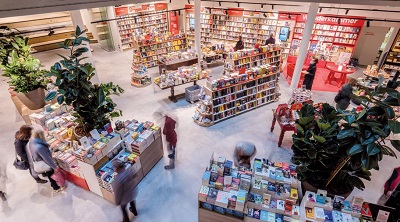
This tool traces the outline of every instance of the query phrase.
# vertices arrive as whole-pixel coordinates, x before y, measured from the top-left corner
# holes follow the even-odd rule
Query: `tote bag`
[[[21,170],[27,170],[29,168],[29,164],[26,162],[22,160],[18,159],[17,155],[16,153],[16,157],[15,160],[13,164],[14,165],[16,169]]]
[[[27,147],[26,149],[32,160],[33,164],[33,168],[35,172],[39,173],[43,173],[47,172],[51,170],[51,167],[42,160],[40,161],[34,161],[33,158],[30,148],[30,144],[28,141]]]

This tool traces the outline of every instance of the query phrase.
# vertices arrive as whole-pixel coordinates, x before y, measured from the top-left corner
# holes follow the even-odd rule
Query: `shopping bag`
[[[58,186],[62,187],[66,186],[65,185],[66,180],[62,172],[58,171],[54,173],[51,177],[51,178],[55,180],[58,185]]]
[[[34,161],[33,163],[33,167],[36,172],[39,173],[43,173],[47,172],[51,170],[51,167],[43,161]]]
[[[16,169],[21,170],[27,170],[29,168],[29,164],[26,162],[22,160],[20,160],[17,158],[16,158],[13,164],[14,165]]]

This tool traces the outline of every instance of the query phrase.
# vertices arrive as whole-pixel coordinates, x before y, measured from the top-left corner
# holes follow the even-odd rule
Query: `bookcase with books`
[[[400,31],[399,31],[393,43],[392,44],[391,48],[386,57],[382,67],[387,74],[388,72],[392,78],[396,72],[399,71],[400,71]]]
[[[209,126],[213,125],[213,122],[211,120],[213,114],[212,111],[212,104],[210,100],[201,100],[197,107],[196,108],[195,113],[193,117],[194,121],[199,125],[204,126]]]
[[[313,28],[309,47],[308,49],[311,54],[317,55],[327,61],[336,62],[340,52],[344,52],[353,53],[364,23],[364,17],[355,17],[355,16],[343,18],[332,18],[328,16],[321,15],[317,15]],[[297,16],[296,22],[293,34],[292,45],[297,47],[292,47],[290,54],[294,56],[298,56],[300,43],[302,39],[305,23],[307,16],[305,13]]]
[[[181,34],[176,35],[164,35],[157,37],[152,38],[154,39],[149,40],[135,41],[133,42],[134,46],[133,55],[133,61],[132,70],[139,64],[144,64],[148,68],[157,66],[160,56],[173,52],[178,52],[187,48],[186,43],[186,36]]]
[[[158,33],[167,34],[169,30],[168,28],[167,5],[166,3],[157,3],[153,4],[146,4],[135,6],[127,5],[115,7],[116,18],[118,18],[117,23],[121,40],[123,50],[130,49],[134,47],[134,37],[141,36]]]
[[[274,162],[264,159],[255,159],[253,169],[253,171],[242,166],[237,167],[233,166],[233,162],[220,155],[213,153],[211,157],[210,162],[202,176],[202,183],[198,195],[199,212],[198,217],[198,221],[225,221],[229,222],[240,221],[256,222],[263,221],[291,221],[296,222],[300,216],[300,208],[298,204],[298,187],[300,187],[295,170],[295,166],[280,162]]]
[[[146,66],[141,64],[134,64],[134,66],[132,66],[133,73],[132,74],[131,85],[134,86],[139,87],[143,87],[147,86],[151,84],[151,77],[148,76],[148,72]]]
[[[253,48],[255,44],[263,44],[269,37],[270,33],[275,33],[277,25],[278,19],[277,13],[263,13],[261,16],[260,12],[251,12],[240,9],[235,9],[229,8],[225,9],[221,9],[202,7],[201,12],[201,41],[203,45],[207,45],[219,43],[235,46],[234,45],[238,40],[241,35],[246,48]],[[189,45],[194,45],[194,14],[193,5],[186,5],[186,9],[187,15],[186,20]]]

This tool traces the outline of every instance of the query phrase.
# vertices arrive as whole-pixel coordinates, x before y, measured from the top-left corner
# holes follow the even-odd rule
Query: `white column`
[[[117,20],[113,20],[108,22],[111,34],[112,40],[114,44],[114,48],[119,50],[122,51],[123,51],[121,43],[121,38],[117,24]],[[108,6],[107,9],[107,15],[108,19],[115,19],[116,17],[115,13],[114,6]]]
[[[200,64],[202,60],[201,49],[201,41],[200,43],[201,35],[201,25],[200,21],[201,7],[201,0],[195,0],[195,38],[195,48],[197,52],[198,56],[198,62],[200,66]]]
[[[377,64],[380,64],[384,58],[384,54],[390,51],[391,48],[393,43],[394,42],[396,37],[397,37],[397,34],[399,30],[399,25],[395,24],[394,28],[393,26],[393,31],[390,37],[389,38],[384,50],[382,51],[381,55]],[[368,27],[363,27],[366,28]]]
[[[295,68],[292,79],[290,87],[292,89],[296,89],[300,78],[302,69],[307,53],[311,35],[312,33],[313,27],[318,10],[319,6],[319,3],[311,3],[309,9],[306,22],[305,27],[303,31],[303,35],[300,46],[299,50],[299,54],[296,61]]]
[[[74,28],[75,30],[77,26],[79,26],[81,30],[85,30],[85,28],[80,10],[73,10],[75,11],[70,11],[70,14]],[[85,62],[90,63],[95,67],[95,65],[91,50],[89,42],[88,44],[87,42],[85,46],[89,49],[89,50],[83,54],[84,57],[88,57],[85,60]],[[92,82],[97,83],[99,83],[99,78],[96,71],[95,70],[95,74],[92,79]],[[81,36],[87,37],[86,33],[85,33]]]

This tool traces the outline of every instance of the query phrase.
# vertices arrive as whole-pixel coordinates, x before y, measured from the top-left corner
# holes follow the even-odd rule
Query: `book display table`
[[[50,146],[53,159],[61,169],[67,180],[82,188],[97,194],[110,202],[115,203],[114,193],[112,186],[113,181],[116,174],[112,165],[114,160],[123,161],[128,172],[136,175],[135,179],[131,182],[136,186],[144,178],[163,156],[163,147],[160,127],[156,126],[151,121],[139,122],[135,120],[129,120],[124,122],[117,120],[115,124],[115,131],[110,124],[105,125],[103,129],[98,129],[90,131],[90,136],[84,136],[78,140],[74,137],[73,129],[75,126],[74,117],[70,114],[71,108],[70,106],[54,104],[46,108],[49,112],[34,113],[30,115],[31,122],[36,123],[42,126],[46,133],[46,139]]]
[[[197,58],[192,58],[188,59],[178,60],[174,62],[162,63],[164,62],[159,61],[159,72],[161,75],[163,68],[165,71],[170,70],[176,70],[180,67],[185,66],[190,66],[198,63],[198,58],[196,57]]]
[[[338,83],[338,87],[340,87],[346,82],[346,78],[348,74],[351,74],[355,72],[357,70],[354,68],[350,68],[348,69],[344,67],[342,68],[344,69],[340,70],[339,69],[337,65],[329,64],[330,65],[326,65],[326,68],[331,71],[330,72],[325,83],[326,84],[332,82],[330,81],[335,81]],[[340,75],[340,77],[335,77],[335,73],[339,73]]]

